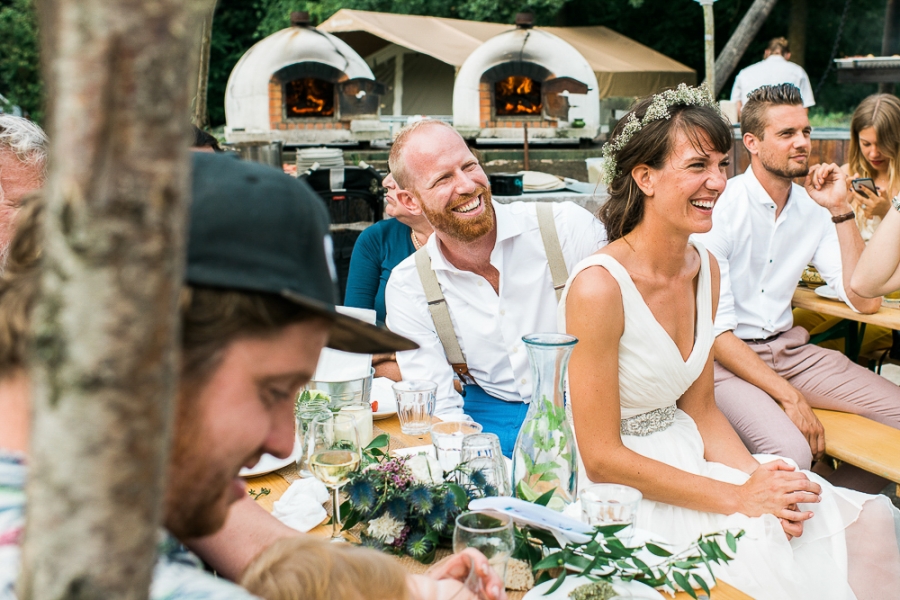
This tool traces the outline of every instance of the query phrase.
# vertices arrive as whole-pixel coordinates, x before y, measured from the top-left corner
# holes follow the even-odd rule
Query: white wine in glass
[[[346,415],[326,413],[315,416],[309,428],[306,443],[309,468],[315,477],[332,490],[333,498],[332,525],[332,542],[345,542],[341,534],[339,491],[340,487],[347,483],[351,473],[358,469],[361,458],[361,450],[356,422],[354,418]]]

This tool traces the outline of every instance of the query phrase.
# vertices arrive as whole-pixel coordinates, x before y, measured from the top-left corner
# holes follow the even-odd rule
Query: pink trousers
[[[766,364],[800,391],[813,407],[858,414],[900,430],[900,387],[851,361],[841,353],[809,344],[809,334],[801,327],[794,327],[772,341],[747,343]],[[774,454],[791,458],[803,469],[810,469],[812,456],[808,442],[775,401],[764,391],[738,377],[716,362],[715,366],[715,395],[717,404],[752,453]]]

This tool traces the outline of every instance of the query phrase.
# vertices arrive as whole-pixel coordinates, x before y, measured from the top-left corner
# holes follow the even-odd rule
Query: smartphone
[[[853,190],[859,193],[864,193],[862,188],[868,188],[872,192],[876,194],[878,193],[873,178],[859,178],[857,179],[853,179],[851,183]]]

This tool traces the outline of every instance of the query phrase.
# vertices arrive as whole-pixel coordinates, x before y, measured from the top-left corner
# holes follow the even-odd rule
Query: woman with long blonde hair
[[[855,110],[851,120],[849,156],[848,164],[841,166],[845,173],[853,178],[873,178],[878,194],[862,187],[862,192],[850,191],[850,203],[857,209],[857,218],[864,240],[868,240],[890,207],[890,201],[900,190],[900,113],[900,99],[890,94],[875,94],[864,99]]]

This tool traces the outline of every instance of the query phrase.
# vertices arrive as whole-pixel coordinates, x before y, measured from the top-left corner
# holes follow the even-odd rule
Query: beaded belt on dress
[[[641,436],[648,436],[654,433],[667,429],[674,421],[676,405],[670,405],[665,407],[660,408],[632,417],[622,419],[620,423],[620,431],[621,435]]]

